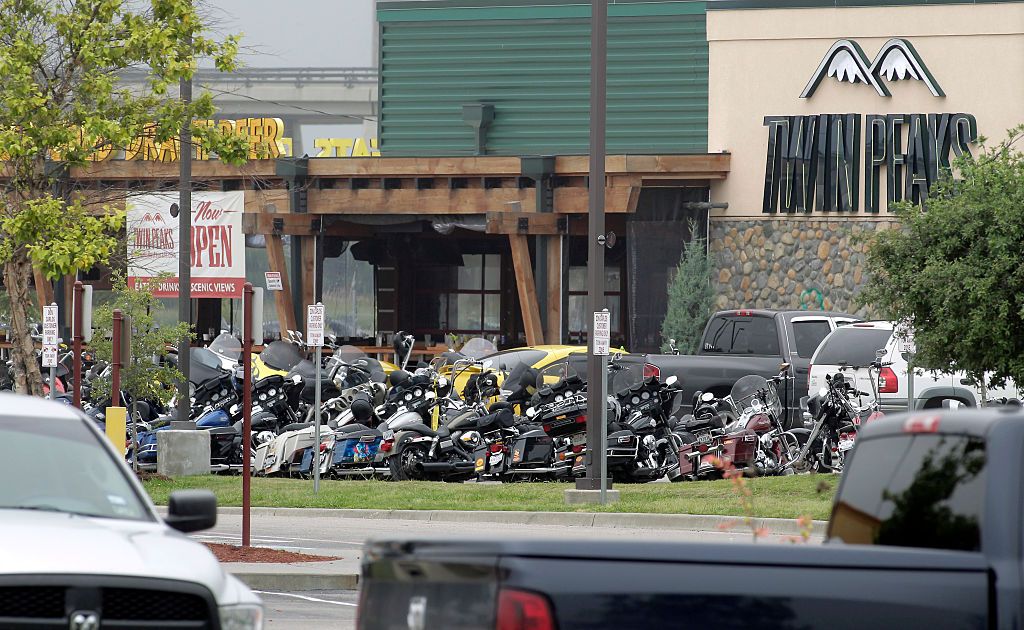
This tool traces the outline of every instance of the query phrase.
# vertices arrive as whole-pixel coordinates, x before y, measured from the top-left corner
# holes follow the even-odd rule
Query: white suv
[[[223,569],[209,550],[181,533],[212,527],[216,519],[216,498],[207,491],[172,492],[166,519],[161,519],[138,481],[90,418],[67,405],[11,394],[0,394],[0,540],[5,541],[0,557],[0,628],[59,628],[77,630],[113,628],[261,630],[263,609],[255,593]]]
[[[908,342],[894,333],[894,324],[888,320],[856,323],[838,328],[823,340],[814,354],[809,373],[808,396],[824,386],[825,374],[834,374],[845,366],[844,375],[855,379],[857,388],[865,392],[873,392],[877,380],[881,411],[888,413],[906,411],[908,407],[908,365],[905,353]],[[942,407],[943,401],[956,401],[968,406],[980,406],[982,396],[979,388],[970,382],[962,372],[942,372],[919,368],[915,369],[914,388],[914,409]],[[1013,382],[1003,388],[986,390],[987,400],[1003,397],[1011,398],[1019,396]],[[868,369],[878,349],[885,350],[880,363],[890,365],[874,371]]]

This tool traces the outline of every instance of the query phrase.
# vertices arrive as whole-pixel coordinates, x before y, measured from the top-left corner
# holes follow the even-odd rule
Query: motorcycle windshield
[[[215,353],[233,360],[238,361],[241,355],[242,349],[241,342],[235,337],[227,333],[222,333],[213,340],[208,349]]]
[[[383,367],[379,361],[369,357],[360,348],[350,345],[345,345],[335,349],[334,358],[342,363],[335,374],[341,382],[343,389],[365,383],[368,381],[381,383],[385,382],[385,373]]]
[[[643,363],[624,363],[620,364],[612,364],[616,367],[609,370],[609,377],[610,393],[619,393],[643,382],[644,378],[643,372],[644,368]]]
[[[464,344],[460,350],[461,354],[474,360],[479,360],[497,352],[497,347],[491,342],[481,337],[477,337],[471,339]]]
[[[210,380],[219,379],[224,372],[221,368],[221,362],[217,355],[206,348],[190,348],[190,364],[189,381],[196,385],[200,385]]]
[[[761,412],[773,413],[777,418],[781,413],[781,406],[778,395],[773,383],[769,383],[764,377],[757,375],[748,375],[738,380],[733,386],[730,395],[737,412],[740,416]]]
[[[260,355],[260,359],[267,365],[276,370],[287,371],[296,366],[303,358],[297,346],[288,342],[279,340],[271,343],[264,348]]]

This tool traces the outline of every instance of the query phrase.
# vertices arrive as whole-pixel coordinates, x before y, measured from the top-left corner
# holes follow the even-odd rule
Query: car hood
[[[158,578],[184,581],[204,586],[211,591],[220,605],[257,601],[250,590],[226,572],[207,547],[171,529],[163,523],[87,517],[51,512],[0,509],[0,539],[14,543],[4,546],[0,575],[33,574],[76,574]]]

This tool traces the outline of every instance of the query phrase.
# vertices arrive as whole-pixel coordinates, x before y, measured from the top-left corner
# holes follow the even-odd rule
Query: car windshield
[[[44,421],[37,418],[2,418],[0,422],[0,478],[7,480],[0,485],[0,509],[17,509],[64,512],[97,517],[139,520],[149,520],[148,511],[130,483],[121,465],[104,449],[99,437],[85,426],[84,421]]]

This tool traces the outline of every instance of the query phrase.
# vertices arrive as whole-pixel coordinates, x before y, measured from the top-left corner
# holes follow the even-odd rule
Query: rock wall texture
[[[710,227],[710,247],[717,270],[714,274],[718,308],[759,308],[845,311],[867,317],[872,315],[868,309],[856,303],[855,298],[866,278],[864,268],[866,241],[874,231],[898,225],[894,220],[868,221],[767,218],[750,220],[712,220]]]

